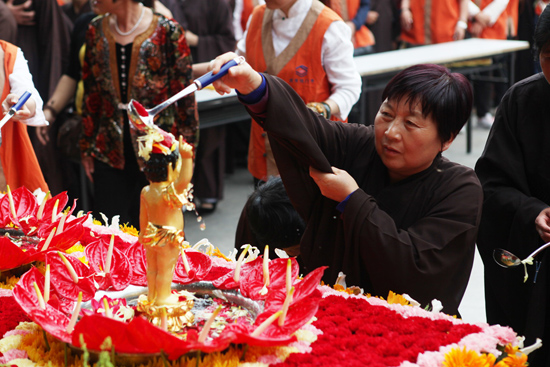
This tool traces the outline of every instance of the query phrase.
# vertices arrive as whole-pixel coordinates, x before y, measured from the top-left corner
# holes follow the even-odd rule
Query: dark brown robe
[[[480,216],[482,197],[481,187],[474,171],[438,155],[430,168],[394,184],[390,184],[387,170],[375,150],[373,127],[355,124],[343,124],[326,120],[305,107],[300,97],[282,80],[266,75],[269,96],[266,116],[250,113],[267,131],[277,164],[291,202],[307,223],[301,244],[301,252],[305,274],[322,265],[330,266],[325,272],[324,281],[332,285],[341,271],[347,275],[347,284],[361,286],[366,292],[386,297],[389,291],[408,294],[425,306],[435,298],[442,302],[446,313],[458,314],[458,308],[468,282],[473,261],[476,235]],[[325,172],[331,172],[331,166],[345,170],[355,179],[360,188],[351,195],[342,214],[336,208],[337,202],[324,197],[309,175],[309,165]]]
[[[533,343],[537,337],[543,339],[543,348],[529,355],[529,365],[534,366],[550,366],[550,293],[548,289],[550,251],[546,251],[536,257],[533,266],[528,266],[529,278],[524,284],[524,267],[502,268],[493,260],[493,249],[503,248],[524,259],[543,243],[535,228],[535,219],[541,211],[550,205],[550,85],[540,73],[517,83],[506,93],[499,106],[484,152],[476,164],[476,171],[483,186],[484,195],[483,212],[478,239],[478,245],[484,264],[487,321],[492,324],[500,324],[510,326],[520,335],[526,336],[526,345]]]

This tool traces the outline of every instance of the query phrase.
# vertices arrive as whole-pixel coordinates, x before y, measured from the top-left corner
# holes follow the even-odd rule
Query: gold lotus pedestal
[[[179,296],[179,301],[177,304],[169,305],[154,305],[148,299],[147,295],[143,294],[139,296],[137,306],[137,311],[145,315],[149,322],[158,327],[163,327],[163,323],[166,323],[166,331],[173,333],[180,333],[185,327],[192,326],[194,319],[194,315],[191,311],[194,305],[194,298],[189,292],[181,291],[176,294]]]

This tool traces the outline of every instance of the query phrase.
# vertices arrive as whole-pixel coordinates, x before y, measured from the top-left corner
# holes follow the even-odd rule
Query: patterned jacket
[[[82,78],[84,83],[83,128],[80,143],[82,155],[91,156],[115,168],[124,169],[123,127],[127,116],[121,102],[115,40],[108,26],[108,16],[100,16],[93,20],[86,36],[86,52],[82,72]],[[184,32],[180,25],[155,13],[153,20],[145,32],[137,36],[133,42],[128,82],[128,100],[134,99],[147,108],[153,107],[177,93],[192,82],[192,61],[190,51],[185,40]],[[192,145],[196,145],[198,133],[198,114],[194,94],[184,98],[162,111],[154,121],[157,125],[176,136],[181,135]],[[136,140],[138,134],[134,129],[130,129],[135,153],[137,157],[138,148]]]

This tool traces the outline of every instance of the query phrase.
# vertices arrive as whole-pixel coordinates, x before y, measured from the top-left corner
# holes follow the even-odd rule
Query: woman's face
[[[541,69],[547,81],[550,83],[550,44],[547,44],[541,51],[539,55]]]
[[[431,116],[423,117],[420,104],[416,103],[410,104],[405,102],[407,98],[405,97],[400,101],[388,101],[387,99],[383,102],[375,119],[375,139],[376,149],[384,164],[388,169],[390,180],[396,182],[422,171],[429,167],[438,153],[445,150],[450,146],[452,140],[442,144],[437,131],[437,125]]]

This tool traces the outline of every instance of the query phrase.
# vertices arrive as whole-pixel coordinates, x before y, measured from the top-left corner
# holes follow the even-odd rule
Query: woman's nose
[[[398,139],[401,137],[400,126],[401,128],[401,123],[396,119],[389,123],[385,132],[386,137],[390,138],[391,139]]]

